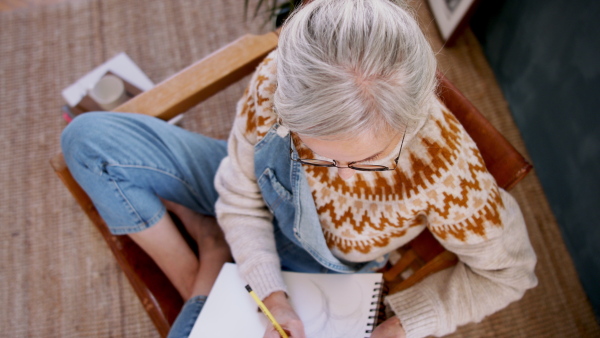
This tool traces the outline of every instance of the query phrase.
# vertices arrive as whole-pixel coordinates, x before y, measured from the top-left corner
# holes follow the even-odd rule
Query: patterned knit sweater
[[[488,172],[476,146],[457,120],[442,104],[438,103],[431,108],[428,120],[414,134],[407,134],[397,170],[382,172],[358,172],[349,180],[343,181],[337,174],[337,168],[304,167],[327,243],[334,256],[352,262],[363,262],[379,258],[405,244],[427,227],[447,249],[457,254],[460,260],[459,265],[433,275],[414,287],[386,298],[386,304],[400,319],[409,337],[449,334],[459,325],[480,320],[522,296],[525,290],[536,285],[537,281],[533,271],[536,261],[519,207],[511,196],[499,187]],[[263,299],[273,291],[286,290],[282,280],[273,235],[272,216],[262,200],[253,169],[253,146],[263,138],[276,120],[273,110],[273,97],[276,87],[275,76],[277,51],[270,54],[258,68],[240,102],[229,142],[229,155],[222,163],[215,180],[220,197],[217,203],[217,215],[242,274]],[[317,157],[296,138],[295,145],[301,158]],[[377,163],[387,163],[391,158],[381,158]],[[396,157],[399,146],[389,157]]]

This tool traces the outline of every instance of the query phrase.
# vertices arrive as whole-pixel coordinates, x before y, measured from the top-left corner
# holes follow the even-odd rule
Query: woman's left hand
[[[405,338],[406,334],[398,317],[394,316],[385,321],[375,328],[370,338]]]

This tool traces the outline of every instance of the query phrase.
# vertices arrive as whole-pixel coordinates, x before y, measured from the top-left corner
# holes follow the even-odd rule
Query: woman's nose
[[[355,170],[348,168],[338,168],[338,174],[343,180],[347,180],[351,178],[355,173]]]

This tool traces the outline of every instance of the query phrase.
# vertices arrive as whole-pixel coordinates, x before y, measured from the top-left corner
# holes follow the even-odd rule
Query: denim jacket
[[[338,272],[342,273],[365,272],[371,272],[380,268],[387,262],[387,256],[366,263],[355,263],[345,262],[335,257],[328,248],[323,234],[314,201],[303,169],[301,164],[290,159],[289,148],[289,132],[284,136],[279,135],[277,129],[281,127],[276,123],[271,128],[265,137],[256,144],[254,157],[255,173],[259,187],[266,204],[274,216],[274,227],[277,250],[283,264],[283,269],[304,272]]]

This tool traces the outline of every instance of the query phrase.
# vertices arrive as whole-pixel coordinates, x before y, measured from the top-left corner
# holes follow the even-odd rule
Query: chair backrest
[[[116,109],[116,111],[141,113],[167,120],[187,110],[252,72],[263,58],[277,46],[278,34],[274,32],[259,36],[246,35],[190,66],[146,92],[135,97]],[[53,168],[105,239],[161,336],[166,336],[171,325],[183,305],[183,301],[173,286],[154,262],[127,236],[115,236],[111,234],[89,198],[71,175],[60,153],[50,161]],[[445,77],[438,73],[440,84],[440,97],[465,127],[480,149],[487,166],[501,187],[508,189],[525,176],[531,167],[509,143]],[[431,274],[456,263],[456,257],[443,249],[428,231],[424,232],[411,242],[398,266],[390,268],[385,275],[393,292],[409,287]],[[403,266],[417,268],[417,262],[423,265],[409,279],[397,281]]]

